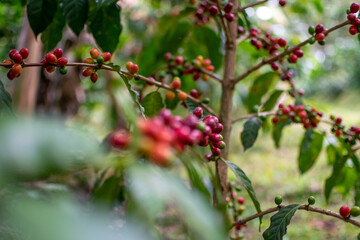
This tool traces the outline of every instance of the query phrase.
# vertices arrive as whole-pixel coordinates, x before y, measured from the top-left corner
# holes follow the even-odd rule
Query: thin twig
[[[308,39],[290,48],[288,48],[280,54],[278,55],[272,56],[266,59],[263,59],[261,62],[247,70],[247,71],[235,79],[233,80],[235,85],[236,84],[245,78],[252,73],[259,69],[263,66],[272,62],[276,61],[281,58],[291,53],[295,50],[300,48],[305,45],[308,44],[311,38]],[[324,34],[327,35],[332,32],[340,28],[349,24],[350,24],[350,21],[348,20],[333,27],[327,30]]]
[[[252,3],[249,4],[244,6],[245,7],[240,7],[239,6],[238,11],[241,12],[247,9],[248,8],[253,7],[267,2],[270,0],[263,0],[261,1],[260,1]]]
[[[216,80],[221,83],[222,82],[222,78],[216,74],[212,72],[205,70],[207,69],[201,68],[200,67],[199,71],[209,76],[215,80]]]
[[[179,93],[182,91],[180,90],[175,90],[168,85],[165,84],[143,76],[136,74],[132,74],[129,72],[124,70],[120,70],[121,73],[130,76],[132,76],[137,79],[140,79],[156,86],[162,88]],[[116,72],[118,71],[110,66],[104,65],[100,66],[96,64],[78,63],[69,63],[65,66],[69,66],[74,67],[72,66],[81,67],[91,67],[97,69],[102,69]],[[214,110],[212,109],[207,105],[203,103],[199,100],[189,95],[186,97],[200,106],[205,109],[210,113],[215,116],[218,116]],[[22,67],[24,68],[29,67],[42,67],[47,64],[39,63],[23,63]],[[9,67],[13,65],[13,64],[0,63],[0,66],[7,67]]]
[[[216,3],[219,10],[220,20],[221,24],[226,36],[227,41],[230,41],[231,40],[231,36],[230,31],[227,24],[226,24],[224,20],[224,16],[221,11],[222,7],[221,8],[220,1],[218,0],[216,0]]]
[[[304,210],[330,216],[344,221],[360,228],[360,222],[354,220],[349,218],[344,218],[340,215],[339,214],[332,211],[313,207],[307,205],[303,205],[298,208],[300,210]],[[248,217],[239,221],[238,221],[232,225],[230,229],[237,225],[241,225],[252,220],[263,216],[280,210],[281,208],[286,207],[286,205],[282,205],[280,206],[274,207]]]

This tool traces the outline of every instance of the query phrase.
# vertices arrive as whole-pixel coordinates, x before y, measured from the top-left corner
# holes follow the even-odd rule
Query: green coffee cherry
[[[308,204],[310,205],[314,205],[316,201],[315,197],[314,196],[310,196],[308,199]]]
[[[202,101],[203,103],[208,104],[210,103],[210,99],[208,98],[204,98]]]
[[[101,56],[96,59],[97,63],[97,64],[102,65],[104,62],[104,58]]]
[[[315,32],[315,27],[311,26],[308,28],[308,30],[309,34],[313,35]]]
[[[310,44],[314,44],[316,42],[316,38],[315,37],[311,37],[309,41]]]
[[[58,68],[60,69],[59,70],[60,74],[64,75],[67,74],[68,70],[67,67],[63,66]]]
[[[278,196],[280,195],[276,196],[274,200],[276,205],[281,205],[281,204],[283,200],[282,196]]]
[[[360,207],[356,206],[355,206],[351,208],[351,213],[350,211],[351,216],[355,217],[360,216]]]

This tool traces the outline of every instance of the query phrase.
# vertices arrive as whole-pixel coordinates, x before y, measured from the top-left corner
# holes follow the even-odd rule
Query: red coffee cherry
[[[240,204],[244,204],[245,201],[243,197],[238,197],[237,202]]]
[[[200,107],[196,107],[193,112],[193,113],[196,117],[200,119],[202,117],[203,113],[203,109]]]
[[[213,142],[218,142],[222,140],[222,136],[221,135],[216,133],[212,133],[209,138],[210,141]]]
[[[52,64],[56,64],[57,60],[57,58],[54,53],[48,53],[45,58],[47,62],[47,63]]]
[[[215,16],[216,15],[220,12],[219,11],[217,7],[218,6],[212,5],[209,7],[209,10],[210,14]]]
[[[360,7],[359,8],[359,4],[355,3],[352,3],[350,7],[350,12],[353,13],[357,13],[358,12]]]
[[[177,56],[174,60],[177,65],[182,65],[184,61],[183,57],[181,56]]]
[[[289,57],[289,62],[292,63],[296,63],[298,59],[297,55],[293,54],[292,53]]]
[[[19,64],[15,64],[11,67],[11,71],[15,73],[17,78],[18,77],[21,75],[22,70],[22,66]]]
[[[85,63],[90,64],[94,64],[94,60],[91,58],[86,58],[82,61]]]
[[[61,67],[64,66],[66,66],[68,62],[67,58],[63,57],[60,57],[57,61],[57,65]]]
[[[221,133],[223,130],[223,125],[221,123],[217,123],[214,128],[212,128],[213,133]]]
[[[131,68],[130,69],[130,73],[135,74],[137,74],[139,72],[139,68],[137,64],[132,64]]]
[[[318,33],[322,33],[324,30],[324,26],[322,24],[318,24],[315,28],[315,32]]]
[[[175,77],[172,82],[171,85],[172,88],[176,89],[180,89],[181,85],[181,80],[179,79],[181,78]]]
[[[294,54],[299,58],[303,57],[304,54],[302,50],[298,49],[296,49],[295,51],[294,49]]]
[[[245,33],[245,31],[243,27],[242,26],[238,26],[237,31],[238,34],[240,35],[244,33]]]
[[[339,210],[340,215],[345,218],[349,217],[351,210],[347,205],[343,205],[345,206],[342,206]]]
[[[284,6],[286,5],[286,0],[279,0],[279,5],[283,7]]]
[[[233,7],[233,3],[230,2],[226,4],[224,8],[224,10],[226,13],[230,13],[232,11]]]
[[[353,21],[356,19],[356,15],[354,14],[348,14],[347,17],[348,20],[352,22]]]
[[[315,37],[318,42],[320,42],[324,40],[325,38],[325,34],[323,33],[318,33]]]
[[[5,59],[4,61],[3,59],[3,63],[8,64],[14,64],[14,62],[13,61],[9,59]],[[9,69],[13,66],[12,65],[8,65],[10,66],[6,66],[4,67]]]
[[[98,79],[98,74],[95,72],[91,74],[90,78],[92,82],[92,83],[96,83]]]
[[[286,47],[287,43],[287,41],[285,39],[281,38],[279,38],[278,41],[279,46],[282,47]]]
[[[14,72],[10,69],[7,73],[7,78],[10,80],[12,80],[16,78],[16,73]]]
[[[225,16],[226,20],[230,22],[232,22],[234,19],[234,14],[230,13],[226,13]]]
[[[338,117],[335,119],[335,123],[338,125],[341,124],[342,120],[342,118]]]
[[[167,63],[171,58],[172,57],[171,53],[168,52],[164,54],[164,59]]]
[[[109,61],[111,58],[111,53],[109,52],[105,52],[100,55],[103,57],[104,61],[105,62]]]
[[[57,58],[61,58],[63,55],[63,50],[61,48],[57,48],[53,51],[54,54]]]
[[[112,133],[109,138],[108,140],[110,145],[114,148],[122,149],[126,149],[128,146],[131,140],[129,133],[126,130],[122,129],[123,130],[118,130]]]
[[[212,154],[215,156],[220,156],[221,154],[221,150],[218,148],[213,148],[212,150]]]
[[[358,33],[358,30],[356,26],[352,25],[351,27],[350,25],[349,32],[351,35],[354,35]]]
[[[277,71],[279,69],[279,65],[276,63],[271,63],[271,68],[275,71]]]
[[[190,91],[190,95],[195,98],[198,99],[200,96],[199,92],[195,89],[193,89]]]
[[[23,59],[24,59],[28,58],[29,54],[29,50],[26,48],[22,48],[19,52]]]
[[[14,55],[19,52],[15,49],[13,49],[9,51],[9,56],[11,60],[13,58],[13,54]]]
[[[94,48],[90,50],[90,54],[93,59],[97,59],[100,55],[98,50]]]
[[[85,77],[89,77],[93,72],[94,74],[94,72],[93,68],[89,67],[87,68],[86,68],[82,71],[82,75]]]
[[[20,53],[18,52],[14,54],[13,54],[11,59],[16,63],[21,63],[23,59]]]

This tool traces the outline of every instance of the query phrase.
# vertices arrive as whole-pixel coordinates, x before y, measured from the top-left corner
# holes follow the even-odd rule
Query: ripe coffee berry
[[[347,17],[348,20],[352,22],[353,21],[356,19],[356,15],[354,14],[348,14]]]
[[[97,59],[100,55],[98,50],[94,48],[90,50],[90,54],[93,59]]]
[[[9,69],[13,66],[9,64],[13,64],[14,64],[12,60],[8,59],[3,60],[3,63],[8,64],[10,65],[8,66],[6,66],[4,67]]]
[[[171,53],[168,52],[164,54],[164,59],[167,63],[171,58],[172,57]]]
[[[19,52],[15,49],[13,49],[9,51],[9,56],[11,60],[13,58],[13,54],[14,55]]]
[[[98,79],[98,74],[95,72],[91,74],[90,78],[93,83],[96,83]]]
[[[15,73],[17,78],[18,77],[21,75],[22,69],[21,65],[19,64],[15,64],[11,67],[11,71]]]
[[[325,38],[325,34],[323,33],[318,33],[315,37],[318,42],[322,42]]]
[[[286,0],[279,0],[279,5],[283,7],[284,6],[286,5]]]
[[[198,99],[200,96],[199,92],[195,89],[193,89],[190,91],[190,95],[195,98]]]
[[[29,55],[29,50],[26,48],[22,48],[19,52],[23,59],[26,59]]]
[[[203,113],[203,109],[200,107],[196,107],[193,112],[193,113],[196,117],[200,119],[202,117]]]
[[[16,63],[21,63],[23,59],[20,53],[16,52],[17,53],[13,54],[11,59]]]
[[[13,71],[11,70],[10,69],[7,73],[7,77],[10,81],[11,80],[15,79],[17,74]]]
[[[181,85],[181,81],[178,79],[174,79],[172,83],[171,82],[171,87],[175,89],[180,89]]]
[[[212,154],[215,156],[220,156],[221,154],[221,150],[220,149],[215,147],[215,148],[212,149]]]
[[[351,35],[354,35],[358,33],[358,30],[356,26],[352,25],[351,27],[350,25],[349,32]]]
[[[89,68],[85,68],[82,72],[82,75],[85,77],[89,77],[94,71],[92,68],[88,67]]]
[[[61,58],[63,55],[63,50],[61,48],[57,48],[53,51],[54,54],[57,58]]]
[[[315,32],[318,33],[322,33],[324,30],[324,26],[322,24],[318,24],[315,28]]]
[[[177,56],[174,60],[177,65],[182,65],[184,61],[183,57],[181,56]]]
[[[298,49],[294,51],[294,54],[299,58],[303,57],[303,53],[304,54],[302,50]]]
[[[101,54],[101,55],[104,60],[104,62],[106,62],[110,60],[111,58],[111,53],[109,52],[105,52]]]
[[[341,125],[342,119],[343,118],[338,117],[335,119],[335,123],[339,125],[340,123]]]
[[[61,67],[64,66],[66,66],[68,62],[67,58],[63,57],[60,57],[57,62],[57,65]]]
[[[89,64],[93,64],[94,62],[95,61],[91,58],[86,58],[82,61],[85,63]]]
[[[57,58],[54,53],[48,53],[45,58],[47,63],[54,64],[57,62]]]
[[[345,218],[349,217],[351,211],[350,209],[347,205],[343,205],[345,206],[342,206],[339,210],[340,215]]]
[[[244,204],[245,201],[243,197],[238,197],[237,202],[240,204]]]
[[[209,10],[210,14],[214,16],[218,14],[219,12],[218,8],[216,7],[218,6],[212,5],[209,7]]]
[[[352,3],[350,7],[350,12],[353,13],[357,13],[358,12],[360,7],[359,8],[359,4],[355,3]]]
[[[293,54],[291,54],[289,58],[289,62],[292,63],[296,63],[298,59],[297,55]]]
[[[274,116],[272,119],[272,123],[275,124],[277,124],[279,121],[279,117],[278,116]]]
[[[212,133],[209,138],[210,141],[213,142],[218,142],[222,140],[222,136],[221,135],[216,133]]]
[[[233,6],[234,5],[230,2],[226,4],[224,8],[224,10],[226,13],[230,13],[232,10]]]
[[[234,19],[234,15],[231,13],[226,13],[225,16],[226,20],[230,22],[232,22]]]
[[[271,63],[271,68],[275,71],[277,71],[279,69],[279,65],[276,63]]]
[[[243,27],[242,26],[238,26],[237,31],[238,34],[240,35],[244,33],[245,33],[245,31]]]
[[[287,43],[287,41],[285,39],[281,38],[279,40],[278,38],[278,43],[280,47],[286,47]]]
[[[187,94],[185,92],[182,92],[178,93],[178,96],[179,100],[184,101],[187,99]]]

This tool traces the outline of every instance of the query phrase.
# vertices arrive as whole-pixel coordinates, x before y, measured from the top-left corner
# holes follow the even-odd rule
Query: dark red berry
[[[230,2],[226,4],[224,8],[224,10],[226,13],[230,13],[232,10],[233,6],[234,5]]]
[[[243,27],[242,26],[238,26],[237,31],[238,34],[240,35],[244,33],[245,31]]]
[[[322,24],[318,24],[315,28],[315,32],[318,33],[322,33],[324,30],[324,26]]]
[[[111,53],[109,52],[105,52],[100,55],[103,57],[104,61],[105,62],[109,61],[111,58]]]
[[[190,95],[195,98],[197,98],[195,99],[199,98],[200,94],[199,93],[196,89],[192,89],[190,92]]]
[[[285,107],[283,108],[282,109],[282,113],[285,115],[289,114],[291,110],[289,107]]]
[[[230,22],[232,22],[234,19],[234,14],[230,13],[226,13],[225,16],[226,20]]]
[[[14,55],[19,52],[15,49],[13,49],[9,51],[9,56],[11,60],[13,58],[13,54]]]
[[[19,52],[23,59],[26,59],[29,55],[29,50],[26,48],[22,48]]]
[[[339,125],[340,123],[341,125],[342,119],[343,118],[338,117],[335,119],[335,123]]]
[[[171,53],[168,52],[164,54],[164,59],[166,62],[169,61],[172,56]]]
[[[7,72],[7,76],[9,80],[12,80],[16,78],[16,73],[14,71],[10,70]]]
[[[205,157],[210,163],[211,159],[212,155],[210,154],[206,154]]]
[[[323,33],[318,33],[315,37],[318,42],[320,42],[324,40],[325,38],[325,34]]]
[[[203,113],[203,109],[200,107],[196,107],[193,112],[193,113],[196,117],[200,119],[202,117]]]
[[[352,22],[352,21],[356,19],[356,15],[351,13],[352,14],[348,14],[347,17],[347,19]]]
[[[343,205],[345,206],[342,206],[339,210],[340,215],[345,218],[349,217],[351,210],[347,205]]]
[[[11,59],[16,63],[21,63],[23,59],[20,53],[16,52],[18,53],[13,54]]]
[[[349,32],[351,35],[354,35],[358,33],[358,30],[356,26],[352,25],[351,27],[350,25]]]
[[[174,60],[177,65],[182,65],[184,61],[183,57],[181,56],[177,56]]]
[[[286,0],[279,0],[279,5],[283,7],[284,6],[286,5]]]
[[[93,83],[96,83],[98,79],[98,74],[95,72],[91,74],[90,78]]]
[[[273,124],[277,124],[279,121],[279,117],[278,116],[274,116],[272,120]]]
[[[216,15],[220,12],[219,11],[217,7],[218,6],[212,5],[209,7],[209,10],[210,14],[215,16]]]
[[[279,40],[278,38],[278,43],[280,47],[286,47],[287,43],[287,41],[285,39],[281,38]]]
[[[57,65],[61,67],[62,66],[66,66],[68,62],[67,58],[63,57],[60,57],[57,62]]]
[[[46,58],[47,63],[54,64],[57,62],[57,58],[55,54],[53,53],[49,53],[47,54],[45,60]]]
[[[353,13],[357,13],[358,12],[360,7],[359,4],[355,3],[352,3],[350,7],[350,12]]]
[[[291,54],[289,57],[289,62],[292,63],[296,63],[298,59],[297,55],[295,54]]]
[[[279,65],[276,63],[271,63],[271,68],[275,71],[277,71],[279,69]]]
[[[304,54],[302,50],[298,49],[296,49],[295,51],[294,49],[294,54],[299,58],[303,57],[303,53]]]
[[[54,54],[57,58],[61,58],[63,55],[63,50],[60,48],[56,48],[53,53],[54,53]]]
[[[209,138],[210,141],[213,142],[218,142],[222,140],[222,139],[221,135],[216,133],[212,133]]]
[[[238,197],[237,202],[240,204],[244,204],[245,201],[243,197]]]
[[[223,129],[223,125],[221,123],[217,123],[216,126],[211,130],[215,133],[221,133]]]
[[[222,151],[218,148],[213,148],[212,150],[212,154],[215,156],[220,156],[221,152]]]

